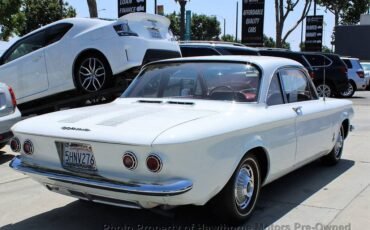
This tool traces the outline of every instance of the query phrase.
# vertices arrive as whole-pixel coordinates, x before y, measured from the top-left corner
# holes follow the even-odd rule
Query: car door
[[[283,93],[280,78],[278,74],[275,74],[272,79],[269,88],[266,99],[267,109],[266,113],[273,115],[274,123],[273,128],[268,129],[268,135],[265,139],[270,143],[266,143],[270,146],[269,150],[270,154],[270,161],[274,163],[271,164],[270,173],[272,178],[277,178],[289,171],[294,166],[296,151],[296,121],[297,117],[295,112],[292,109],[291,105],[284,103],[286,102]]]
[[[45,44],[45,32],[42,31],[24,38],[13,45],[4,55],[1,61],[2,65],[0,68],[0,81],[1,81],[9,85],[14,89],[17,98],[21,103],[23,99],[49,89],[48,88],[48,81],[45,60],[44,48]]]
[[[332,124],[330,120],[330,110],[327,110],[324,100],[319,99],[312,83],[309,79],[304,71],[298,68],[288,68],[278,71],[282,81],[283,90],[286,100],[291,109],[295,112],[297,117],[296,122],[297,148],[295,159],[295,164],[300,164],[313,159],[317,156],[329,151],[333,137],[332,130]]]

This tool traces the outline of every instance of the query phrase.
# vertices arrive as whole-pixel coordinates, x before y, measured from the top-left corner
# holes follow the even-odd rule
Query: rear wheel
[[[252,214],[259,196],[261,183],[260,170],[259,164],[257,159],[252,155],[248,154],[240,163],[233,175],[223,190],[214,198],[215,206],[214,210],[219,216],[227,221],[234,222],[241,222],[247,220]]]
[[[342,125],[336,136],[336,140],[335,145],[332,150],[329,154],[322,157],[321,160],[325,165],[332,166],[338,164],[341,158],[344,144],[344,138],[345,140],[344,133],[344,128]]]
[[[349,82],[347,88],[347,89],[342,92],[340,92],[340,96],[344,97],[345,98],[351,98],[354,94],[356,90],[356,88],[353,82]]]
[[[326,83],[325,84],[323,83],[319,83],[321,84],[317,85],[316,89],[319,96],[320,97],[330,97],[334,94],[333,92],[333,88],[330,84]]]
[[[103,56],[98,54],[91,53],[84,56],[77,61],[75,71],[75,76],[77,85],[80,90],[84,93],[93,93],[98,92],[108,87],[112,80],[112,75],[109,64]]]

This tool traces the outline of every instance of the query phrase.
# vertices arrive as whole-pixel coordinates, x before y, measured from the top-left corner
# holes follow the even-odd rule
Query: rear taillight
[[[346,74],[348,73],[348,69],[345,67],[340,67],[339,69],[341,73]]]
[[[11,139],[10,144],[11,150],[14,152],[20,152],[21,148],[21,146],[20,142],[18,138],[15,137]]]
[[[159,156],[155,155],[156,154],[152,154],[150,155],[149,155],[146,161],[147,168],[151,171],[151,172],[156,173],[160,172],[162,168],[162,162]]]
[[[127,22],[122,22],[121,24],[115,25],[114,26],[115,31],[116,31],[119,36],[138,36],[138,34],[132,31],[129,26]]]
[[[309,74],[312,80],[313,79],[315,78],[315,72],[314,71],[310,71]]]
[[[357,74],[360,78],[364,78],[365,76],[365,75],[364,71],[360,70],[356,72]]]
[[[123,159],[122,157],[123,164],[127,169],[132,170],[136,169],[137,165],[137,159],[135,155],[131,152],[127,152],[123,155]]]
[[[29,140],[26,140],[23,144],[23,149],[24,153],[28,155],[32,155],[34,151],[33,143]]]
[[[14,108],[17,106],[16,98],[13,90],[9,85],[8,88],[8,89],[11,96],[12,104]]]

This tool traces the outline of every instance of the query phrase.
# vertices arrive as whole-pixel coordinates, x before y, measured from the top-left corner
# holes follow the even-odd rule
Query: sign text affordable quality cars
[[[118,17],[121,17],[127,14],[137,12],[146,12],[146,0],[118,0]]]
[[[265,0],[243,0],[243,6],[242,39],[242,43],[243,43],[249,46],[263,46],[263,38],[264,16],[264,10]]]

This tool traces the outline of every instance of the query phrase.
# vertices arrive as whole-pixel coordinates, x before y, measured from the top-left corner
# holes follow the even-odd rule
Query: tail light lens
[[[339,69],[341,73],[347,74],[348,70],[346,67],[340,67]]]
[[[156,173],[160,172],[162,168],[162,162],[159,156],[155,155],[156,154],[152,154],[150,155],[149,155],[146,161],[147,167],[149,170],[150,171]]]
[[[34,151],[33,143],[29,140],[26,140],[23,144],[23,149],[24,153],[28,155],[32,155]]]
[[[364,78],[365,76],[365,74],[363,70],[360,70],[356,72],[357,74],[360,78]]]
[[[11,96],[12,104],[14,108],[17,106],[16,98],[15,94],[13,90],[9,85],[8,88],[8,89]]]
[[[21,148],[21,146],[20,142],[18,138],[15,137],[11,139],[10,144],[11,150],[14,152],[20,152]]]
[[[129,26],[128,22],[122,22],[121,24],[115,25],[114,26],[115,31],[116,31],[119,36],[138,36],[138,34],[132,31]]]
[[[132,170],[136,169],[137,165],[137,159],[135,155],[131,152],[126,152],[123,156],[122,161],[123,159],[123,164],[127,169]]]
[[[309,74],[312,80],[313,79],[315,78],[315,72],[314,71],[310,71]]]

